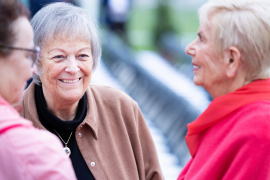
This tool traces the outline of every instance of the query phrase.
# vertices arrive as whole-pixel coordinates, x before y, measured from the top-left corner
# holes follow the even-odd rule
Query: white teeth
[[[79,81],[80,79],[79,77],[78,79],[72,80],[61,80],[62,82],[67,83],[74,83]]]
[[[199,67],[200,66],[193,65],[193,69],[198,69]]]

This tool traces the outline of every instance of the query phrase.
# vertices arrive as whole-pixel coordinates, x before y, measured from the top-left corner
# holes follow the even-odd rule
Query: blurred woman
[[[33,31],[29,21],[29,11],[21,4],[15,0],[1,0],[0,3],[0,82],[0,142],[0,179],[6,180],[55,179],[53,180],[76,179],[70,160],[65,155],[60,149],[62,145],[57,138],[45,131],[38,130],[32,126],[32,123],[20,117],[19,113],[10,105],[16,103],[22,98],[23,92],[27,81],[35,70],[34,64],[40,49],[34,46],[33,39]]]
[[[270,61],[270,2],[257,0],[211,0],[201,7],[199,11],[200,25],[198,32],[198,38],[187,46],[186,53],[192,57],[193,70],[194,74],[194,84],[202,86],[212,95],[214,99],[207,109],[193,122],[188,125],[188,132],[186,137],[186,141],[192,157],[179,176],[177,180],[188,179],[198,179],[203,180],[220,179],[224,180],[241,179],[258,179],[262,180],[270,178],[270,106],[270,81],[269,77]]]
[[[70,157],[77,177],[79,179],[97,179],[124,180],[128,179],[137,180],[156,180],[163,179],[158,160],[156,151],[150,134],[141,112],[136,102],[121,91],[108,87],[90,85],[92,70],[96,67],[101,55],[101,50],[96,28],[95,24],[88,13],[84,10],[67,3],[55,3],[44,7],[34,16],[31,22],[34,29],[35,39],[35,43],[41,47],[41,51],[40,56],[37,62],[37,71],[33,77],[34,83],[30,84],[24,95],[22,103],[25,109],[21,114],[32,121],[35,126],[41,129],[46,129],[58,136],[63,143],[64,149]]]

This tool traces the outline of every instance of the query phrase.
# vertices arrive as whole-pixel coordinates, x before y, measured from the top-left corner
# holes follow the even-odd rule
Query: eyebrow
[[[48,54],[53,51],[56,50],[63,52],[65,52],[65,51],[59,48],[56,48],[52,49],[47,52]]]
[[[52,51],[57,50],[65,53],[65,50],[59,48],[55,48],[50,50],[46,53],[50,53]],[[87,49],[90,49],[91,51],[91,47],[86,47],[81,49],[77,52]]]
[[[200,30],[197,34],[198,36],[203,37],[204,37],[202,30],[201,32]]]
[[[91,50],[91,47],[86,47],[79,50],[80,51],[87,49]]]

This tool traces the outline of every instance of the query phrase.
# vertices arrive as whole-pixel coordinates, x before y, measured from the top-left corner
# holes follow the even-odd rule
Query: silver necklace
[[[71,152],[71,151],[67,146],[67,144],[69,141],[73,132],[73,130],[71,133],[68,140],[66,141],[68,142],[64,142],[64,141],[55,129],[54,130],[62,141],[65,145],[65,147],[63,148],[65,152],[66,152],[68,157],[70,156]]]

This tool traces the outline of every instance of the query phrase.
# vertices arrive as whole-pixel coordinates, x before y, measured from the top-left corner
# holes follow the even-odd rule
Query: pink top
[[[55,136],[48,132],[43,130],[39,130],[33,127],[31,122],[20,117],[17,111],[0,96],[0,168],[0,179],[11,180],[44,180],[63,180],[65,179],[72,180],[76,179],[71,162],[62,149],[64,149],[60,142]]]

